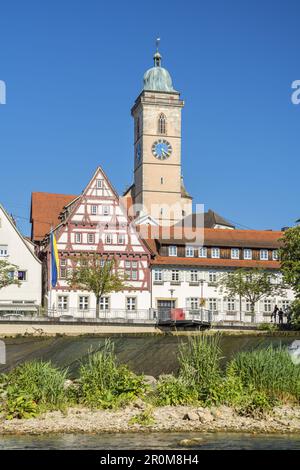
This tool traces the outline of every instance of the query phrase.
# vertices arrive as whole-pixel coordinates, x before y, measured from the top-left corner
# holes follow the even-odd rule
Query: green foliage
[[[221,379],[221,375],[220,362],[221,358],[220,335],[208,336],[203,334],[189,339],[187,343],[181,345],[179,349],[179,359],[180,367],[179,376],[183,382],[197,391],[198,399],[204,403],[214,402],[214,396],[219,386]]]
[[[232,272],[226,274],[220,278],[218,285],[224,289],[229,297],[234,297],[239,296],[250,303],[252,312],[254,312],[255,304],[262,298],[282,294],[284,287],[282,284],[278,284],[275,274],[260,268],[251,268],[249,269],[238,269]]]
[[[76,258],[77,265],[72,269],[68,275],[67,280],[68,283],[71,288],[93,292],[96,297],[97,312],[97,317],[99,317],[100,307],[100,300],[102,296],[114,292],[122,291],[127,288],[123,277],[119,271],[114,260],[104,260],[104,264],[102,264],[103,258],[96,254],[89,256],[81,256],[79,262]]]
[[[67,372],[59,370],[49,362],[33,361],[19,365],[5,376],[2,376],[2,381],[4,384],[7,395],[7,401],[12,403],[22,396],[21,402],[32,401],[36,403],[40,411],[47,409],[62,409],[66,404],[66,394],[64,388]]]
[[[125,404],[145,394],[147,387],[143,380],[143,376],[137,376],[125,366],[118,366],[114,350],[114,344],[107,340],[102,350],[95,353],[90,353],[86,364],[82,364],[80,368],[79,393],[79,401],[89,406],[97,408],[114,408]]]
[[[300,299],[297,299],[293,301],[290,308],[291,308],[291,323],[296,330],[300,329]]]
[[[272,398],[283,400],[288,399],[300,401],[300,366],[293,363],[289,354],[286,348],[280,347],[276,348],[269,346],[268,348],[255,350],[251,352],[240,352],[235,356],[228,366],[227,373],[240,378],[245,389],[253,389],[259,392],[263,392]]]
[[[183,405],[196,404],[198,399],[198,393],[191,385],[189,386],[180,378],[178,378],[173,375],[164,375],[159,378],[156,389],[154,392],[154,403],[158,406],[165,406],[169,405],[174,406]]]
[[[282,246],[279,251],[279,255],[281,263],[281,268],[284,278],[285,282],[290,285],[293,289],[297,297],[300,297],[300,226],[296,226],[285,231],[283,236],[281,240],[282,242]]]
[[[262,323],[258,325],[258,329],[260,330],[272,332],[277,331],[279,330],[279,326],[277,324],[273,323],[269,323],[265,322],[267,323]]]
[[[148,407],[143,411],[130,418],[129,423],[130,425],[137,424],[144,426],[148,426],[154,424],[155,424],[155,419],[154,419],[152,407]]]
[[[10,396],[6,402],[4,408],[4,418],[10,420],[15,418],[22,419],[27,419],[35,417],[38,413],[38,407],[35,401],[23,395],[18,395],[14,396]]]
[[[262,391],[258,391],[252,388],[247,390],[247,393],[242,394],[239,401],[237,402],[236,407],[237,412],[242,416],[257,418],[263,417],[266,413],[270,413],[275,404],[277,403],[275,399],[269,396],[266,392]]]
[[[16,272],[20,269],[16,265],[12,264],[5,260],[0,260],[0,289],[1,289],[10,285],[16,285],[20,286],[20,282],[16,276]]]

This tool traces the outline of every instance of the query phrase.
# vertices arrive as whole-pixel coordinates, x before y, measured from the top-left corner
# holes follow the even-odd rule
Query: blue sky
[[[246,227],[261,229],[277,229],[291,224],[300,217],[299,152],[300,107],[291,103],[291,83],[300,78],[299,44],[300,38],[299,18],[300,4],[297,0],[269,0],[161,1],[43,0],[11,0],[0,4],[0,78],[7,84],[7,105],[0,105],[1,203],[17,217],[18,224],[25,234],[29,234],[30,191],[40,191],[79,194],[98,165],[102,165],[119,193],[131,182],[133,175],[133,125],[129,110],[141,90],[143,73],[152,65],[155,36],[160,35],[163,64],[171,73],[175,88],[181,91],[186,104],[183,113],[183,171],[187,188],[197,202]]]

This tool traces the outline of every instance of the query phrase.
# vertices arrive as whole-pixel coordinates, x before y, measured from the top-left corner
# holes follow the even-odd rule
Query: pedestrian
[[[283,324],[283,319],[284,313],[282,309],[280,307],[280,311],[279,309],[278,314],[279,324]]]
[[[274,308],[274,309],[271,315],[271,322],[273,322],[273,317],[274,319],[274,323],[276,323],[276,320],[277,314],[279,310],[278,306],[276,304]]]

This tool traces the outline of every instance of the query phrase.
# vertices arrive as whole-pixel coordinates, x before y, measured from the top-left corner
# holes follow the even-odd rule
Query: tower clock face
[[[164,160],[170,157],[170,156],[172,152],[172,147],[170,143],[166,140],[164,139],[160,139],[156,141],[155,141],[152,146],[152,152],[155,157],[160,160]]]

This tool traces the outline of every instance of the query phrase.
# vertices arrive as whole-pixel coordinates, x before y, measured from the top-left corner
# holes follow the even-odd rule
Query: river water
[[[68,450],[76,449],[89,450],[139,450],[161,449],[166,450],[187,449],[204,450],[300,450],[300,434],[282,435],[259,435],[235,433],[138,433],[113,434],[106,433],[93,435],[81,434],[62,434],[29,436],[31,435],[18,436],[14,435],[0,436],[0,450],[7,449],[30,449],[35,450],[39,449]],[[179,442],[184,439],[193,439],[195,438],[200,440],[188,447],[183,447]]]

